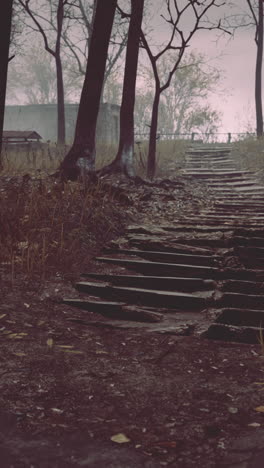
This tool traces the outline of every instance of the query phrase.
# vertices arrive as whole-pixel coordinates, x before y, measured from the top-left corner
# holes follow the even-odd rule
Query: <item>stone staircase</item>
[[[106,322],[91,321],[90,314],[88,324],[121,327],[144,328],[148,331],[179,334],[198,334],[207,338],[252,343],[258,342],[264,320],[264,189],[253,172],[238,169],[230,154],[231,146],[215,147],[200,145],[189,149],[186,155],[186,164],[183,172],[191,180],[199,181],[208,187],[214,200],[212,206],[206,209],[187,211],[170,226],[130,226],[127,231],[123,249],[119,246],[106,248],[102,255],[96,259],[100,264],[104,264],[109,273],[85,272],[76,287],[80,294],[78,298],[64,300],[65,304],[82,309],[82,317],[85,323],[85,310],[108,317]]]

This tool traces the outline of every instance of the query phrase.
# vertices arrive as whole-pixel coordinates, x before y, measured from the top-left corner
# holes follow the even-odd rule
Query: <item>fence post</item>
[[[191,141],[194,141],[195,137],[195,132],[192,132],[191,137]]]
[[[228,138],[227,143],[231,143],[231,141],[232,135],[230,131],[228,134]]]

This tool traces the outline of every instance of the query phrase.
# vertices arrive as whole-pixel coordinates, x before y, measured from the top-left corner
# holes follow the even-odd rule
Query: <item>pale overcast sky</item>
[[[234,37],[230,39],[229,35],[224,35],[216,41],[216,31],[203,31],[195,34],[188,51],[193,50],[208,56],[210,63],[223,71],[223,88],[227,91],[224,97],[222,91],[209,101],[222,112],[222,127],[218,131],[227,132],[235,132],[254,131],[255,127],[254,81],[256,52],[256,46],[254,40],[254,28],[250,29],[241,29],[237,30]],[[160,16],[159,5],[162,0],[156,0],[153,4],[153,17],[149,20],[149,24],[153,27],[153,34],[155,38],[166,40],[168,31],[166,24]],[[212,8],[209,16],[217,22],[217,18],[243,11],[247,13],[249,12],[246,0],[233,0],[234,8],[230,9],[230,2],[223,8]],[[191,17],[187,15],[184,21],[184,28],[187,32],[192,21]],[[187,0],[178,0],[183,4]]]

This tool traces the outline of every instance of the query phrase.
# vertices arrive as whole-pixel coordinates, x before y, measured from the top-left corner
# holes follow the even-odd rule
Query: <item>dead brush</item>
[[[260,323],[260,326],[258,338],[259,344],[260,344],[261,352],[262,357],[264,357],[264,335],[262,325],[262,323]]]
[[[157,142],[156,161],[156,177],[167,177],[177,173],[183,166],[185,158],[185,154],[186,150],[190,143],[185,140],[160,140]],[[135,167],[137,175],[142,177],[146,176],[147,163],[148,151],[148,141],[143,141],[139,142],[135,145]]]
[[[263,150],[264,138],[257,139],[253,137],[248,137],[243,140],[236,142],[232,144],[232,150],[231,155],[234,159],[241,169],[252,170],[258,172],[260,179],[264,180],[264,155]]]
[[[20,272],[29,276],[37,274],[44,280],[49,273],[73,271],[84,262],[88,252],[93,253],[115,234],[121,231],[126,217],[119,202],[113,200],[114,196],[109,190],[106,194],[100,182],[85,187],[79,182],[63,184],[46,179],[33,180],[28,177],[27,181],[16,178],[10,180],[0,196],[0,221],[2,228],[0,234],[0,264],[9,265],[13,277]]]

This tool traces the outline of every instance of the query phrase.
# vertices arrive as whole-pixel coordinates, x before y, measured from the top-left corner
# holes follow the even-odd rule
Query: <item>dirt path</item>
[[[203,148],[189,152],[183,177],[170,180],[161,188],[140,189],[141,223],[129,226],[125,236],[112,242],[98,258],[88,263],[83,276],[75,288],[58,278],[44,284],[25,284],[22,277],[17,279],[11,290],[7,279],[3,281],[1,313],[1,350],[0,373],[1,397],[1,467],[73,467],[77,466],[126,468],[170,466],[175,467],[216,467],[257,468],[263,458],[264,445],[263,424],[263,362],[258,338],[263,306],[262,288],[264,232],[264,188],[258,184],[253,175],[237,170],[226,148],[211,152]],[[200,190],[198,180],[207,185]]]

